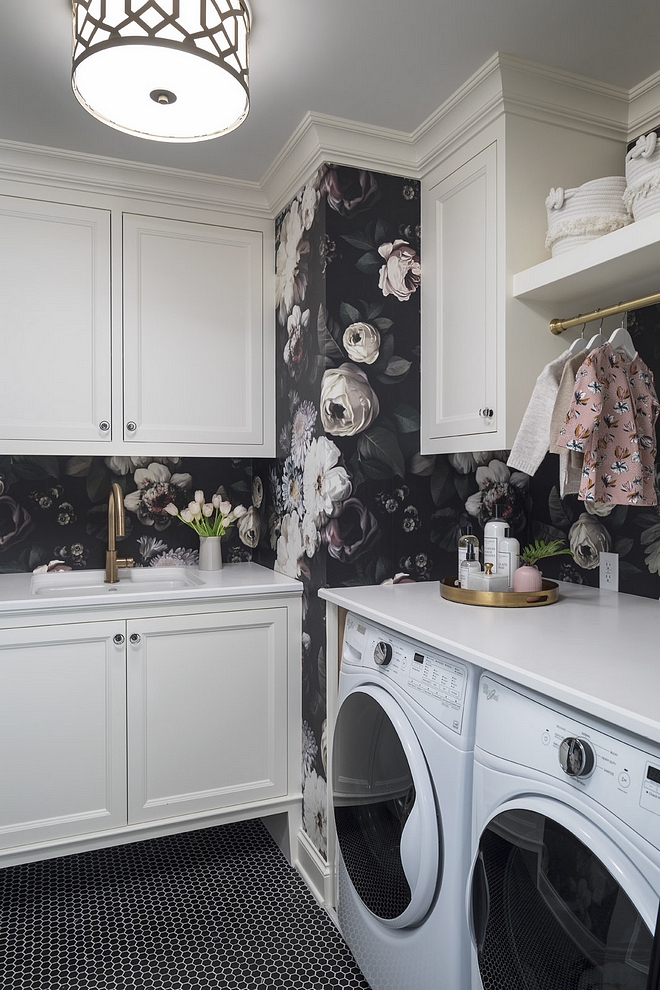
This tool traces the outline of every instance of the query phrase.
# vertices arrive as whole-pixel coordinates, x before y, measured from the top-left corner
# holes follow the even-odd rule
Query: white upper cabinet
[[[0,196],[0,319],[2,383],[0,390],[0,439],[4,453],[105,454],[207,456],[273,456],[275,447],[274,377],[273,221],[201,210],[172,208],[173,218],[131,213],[114,197],[83,197],[95,206],[56,203],[43,199]]]
[[[579,118],[538,109],[538,117],[503,109],[482,127],[471,124],[469,100],[463,111],[455,107],[457,118],[455,136],[422,181],[422,388],[421,451],[426,454],[500,450],[511,448],[537,378],[546,364],[562,352],[568,344],[550,333],[546,311],[513,295],[513,275],[548,258],[545,242],[547,223],[545,200],[551,187],[571,187],[601,176],[624,174],[625,144],[605,128],[582,127]]]
[[[424,338],[424,360],[422,364],[422,385],[425,404],[424,426],[428,449],[436,445],[452,449],[464,437],[497,432],[497,325],[498,307],[497,274],[497,147],[493,143],[466,162],[461,155],[454,155],[426,179],[423,185],[424,199],[423,232],[432,234],[424,242],[424,264],[426,273],[433,273],[423,282]]]
[[[264,441],[264,332],[262,289],[263,234],[258,231],[126,214],[123,218],[124,298],[124,441],[182,444],[228,444],[260,450]]]
[[[0,437],[24,447],[23,441],[109,441],[111,434],[111,388],[110,211],[4,196],[0,196],[0,338],[1,342]]]

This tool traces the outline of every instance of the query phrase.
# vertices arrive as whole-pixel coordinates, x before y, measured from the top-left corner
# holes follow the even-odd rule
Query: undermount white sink
[[[33,575],[31,581],[31,595],[45,597],[84,597],[91,596],[179,591],[189,588],[200,587],[205,583],[187,567],[165,567],[161,568],[129,568],[120,570],[118,583],[105,583],[105,570],[53,572]]]

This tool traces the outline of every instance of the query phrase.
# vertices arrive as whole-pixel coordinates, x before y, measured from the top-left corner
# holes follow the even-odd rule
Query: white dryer
[[[338,912],[340,928],[372,990],[465,990],[469,985],[469,935],[463,905],[470,863],[470,816],[472,755],[478,671],[461,660],[398,635],[349,613],[346,622],[339,686],[338,712],[333,741],[331,786],[338,845]]]
[[[498,678],[483,673],[480,683],[474,758],[473,837],[473,873],[467,891],[467,910],[473,938],[473,990],[660,990],[660,949],[655,938],[660,898],[660,748],[636,736]]]

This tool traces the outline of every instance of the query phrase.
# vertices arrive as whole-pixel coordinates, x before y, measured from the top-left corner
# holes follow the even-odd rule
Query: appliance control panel
[[[578,789],[622,820],[656,847],[660,847],[660,748],[649,742],[646,750],[615,735],[616,729],[586,718],[557,702],[544,703],[522,694],[484,673],[480,685],[475,746],[515,765],[544,773],[573,789]]]
[[[462,732],[469,676],[468,665],[450,655],[397,635],[393,632],[374,625],[350,612],[346,618],[342,656],[342,665],[357,665],[368,668],[394,682],[425,711],[457,734]]]

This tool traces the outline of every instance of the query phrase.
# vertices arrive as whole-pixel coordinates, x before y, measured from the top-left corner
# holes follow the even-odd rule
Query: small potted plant
[[[513,580],[513,592],[535,592],[542,590],[542,574],[535,565],[541,559],[564,554],[572,555],[572,551],[565,546],[565,540],[541,541],[537,540],[523,548],[520,554],[520,558],[523,563],[514,573]]]

